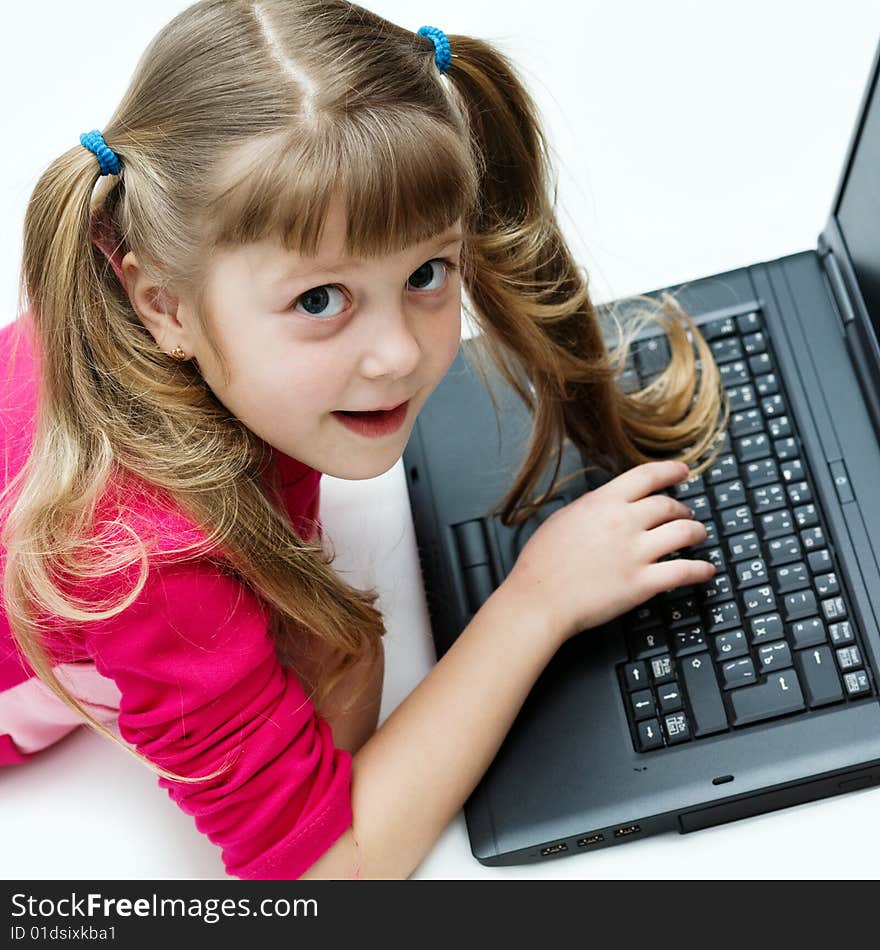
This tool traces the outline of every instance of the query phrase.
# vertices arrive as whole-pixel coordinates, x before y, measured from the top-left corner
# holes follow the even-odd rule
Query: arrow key
[[[667,684],[657,687],[657,693],[659,701],[660,710],[662,714],[678,711],[682,709],[682,699],[681,692],[676,682],[672,682]]]
[[[647,751],[664,746],[658,719],[649,719],[637,723],[637,734],[638,746],[640,751]]]
[[[656,716],[656,710],[654,701],[650,690],[643,690],[630,694],[630,702],[634,718],[638,721],[644,719]]]
[[[836,702],[843,699],[843,693],[830,648],[826,646],[795,651],[795,663],[805,690],[808,704],[811,708]]]

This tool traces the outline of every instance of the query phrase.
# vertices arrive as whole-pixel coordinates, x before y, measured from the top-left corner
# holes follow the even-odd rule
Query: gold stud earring
[[[178,344],[171,352],[170,355],[179,361],[186,360],[187,358],[186,354]]]

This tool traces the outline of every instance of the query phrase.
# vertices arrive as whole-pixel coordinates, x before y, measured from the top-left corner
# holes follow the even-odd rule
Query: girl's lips
[[[409,400],[394,409],[385,411],[373,412],[358,412],[336,411],[331,414],[347,428],[355,433],[366,437],[375,438],[391,435],[401,427],[408,413]]]

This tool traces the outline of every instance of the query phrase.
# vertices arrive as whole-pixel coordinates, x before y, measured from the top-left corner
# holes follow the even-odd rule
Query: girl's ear
[[[186,348],[189,342],[186,329],[178,318],[179,300],[166,290],[151,283],[139,264],[134,252],[129,251],[122,260],[123,284],[126,288],[133,308],[160,348],[168,351],[181,344]]]
[[[101,251],[109,262],[121,284],[125,288],[125,280],[122,270],[121,264],[124,251],[122,245],[117,239],[112,226],[104,211],[100,209],[92,218],[91,233],[92,241]]]

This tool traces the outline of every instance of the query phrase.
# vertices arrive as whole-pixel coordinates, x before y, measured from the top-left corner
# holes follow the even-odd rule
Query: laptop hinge
[[[824,238],[820,235],[817,251],[837,306],[837,314],[841,324],[841,329],[845,332],[847,328],[855,319],[855,312],[846,283],[833,251]]]

